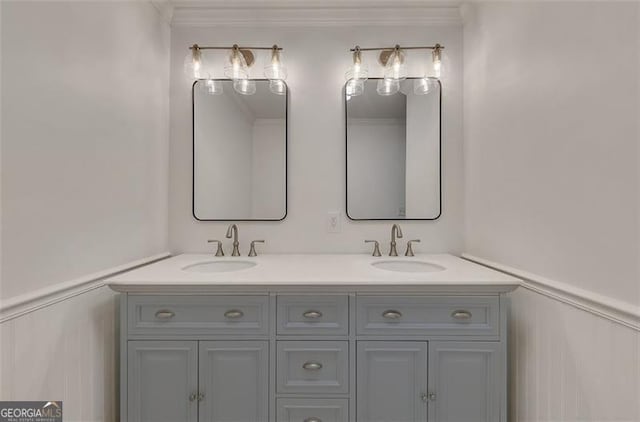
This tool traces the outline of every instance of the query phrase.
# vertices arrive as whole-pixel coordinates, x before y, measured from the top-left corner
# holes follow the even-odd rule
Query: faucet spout
[[[233,249],[232,256],[240,256],[239,248],[238,233],[238,226],[235,224],[231,224],[228,228],[226,234],[226,238],[230,238],[229,239],[233,237]]]
[[[398,256],[397,252],[397,248],[396,237],[398,238],[402,238],[403,236],[402,231],[399,225],[394,223],[391,229],[391,234],[390,251],[389,256]]]

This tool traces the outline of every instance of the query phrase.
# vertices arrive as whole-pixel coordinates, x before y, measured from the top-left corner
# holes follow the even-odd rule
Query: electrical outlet
[[[340,213],[338,212],[328,212],[327,223],[327,232],[330,233],[340,233],[341,231],[341,222]]]

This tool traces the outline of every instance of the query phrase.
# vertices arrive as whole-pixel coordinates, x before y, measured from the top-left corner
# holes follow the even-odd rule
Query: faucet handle
[[[253,240],[250,244],[250,250],[248,256],[251,257],[256,257],[257,255],[255,247],[256,242],[257,243],[265,243],[265,240]]]
[[[412,244],[414,242],[419,243],[422,241],[419,239],[412,239],[414,240],[409,240],[407,243],[407,248],[405,254],[405,256],[413,257],[414,255]]]
[[[217,243],[217,249],[215,255],[216,257],[220,257],[224,256],[224,252],[222,246],[222,241],[218,240],[208,240],[208,243]]]
[[[379,247],[379,242],[376,240],[366,240],[363,242],[368,243],[374,243],[374,249],[372,253],[372,256],[376,257],[380,257],[381,255]]]

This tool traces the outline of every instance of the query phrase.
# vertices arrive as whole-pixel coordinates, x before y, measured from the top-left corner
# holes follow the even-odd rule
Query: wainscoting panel
[[[116,312],[117,306],[116,293],[104,286],[63,301],[41,308],[0,324],[0,400],[64,400],[64,420],[71,422],[111,422],[116,420],[117,411]]]
[[[514,422],[544,422],[559,421],[601,422],[608,421],[640,422],[640,332],[589,312],[521,287],[511,294],[509,338],[510,368],[509,372],[510,394],[509,421]]]

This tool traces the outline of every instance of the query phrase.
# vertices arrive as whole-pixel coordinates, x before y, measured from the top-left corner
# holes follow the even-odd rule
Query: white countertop
[[[414,257],[373,257],[363,254],[263,255],[254,258],[242,257],[225,257],[217,258],[210,254],[183,254],[114,276],[107,280],[107,284],[114,290],[119,292],[157,294],[168,293],[187,294],[202,293],[294,291],[303,292],[363,291],[368,292],[419,292],[473,294],[503,293],[515,289],[521,280],[508,275],[448,254],[418,254]],[[417,273],[411,273],[383,270],[370,266],[374,261],[423,261],[444,267],[444,271]],[[253,261],[257,266],[232,272],[204,273],[184,271],[184,267],[197,263],[219,260],[232,261]]]

